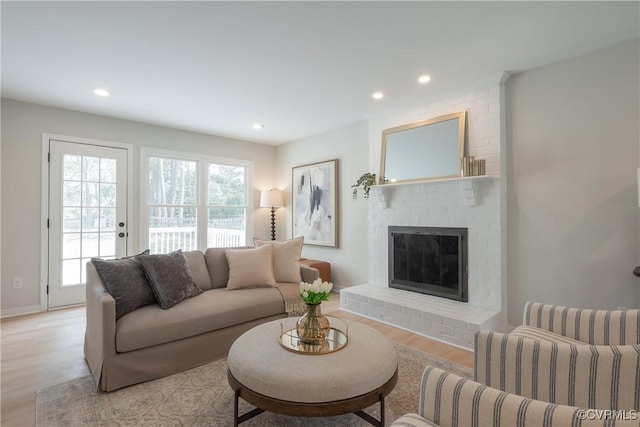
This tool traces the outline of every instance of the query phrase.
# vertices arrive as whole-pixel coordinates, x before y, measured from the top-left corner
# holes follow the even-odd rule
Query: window
[[[238,246],[246,244],[246,205],[245,201],[246,175],[246,167],[208,163],[208,193],[207,216],[208,220],[207,235],[207,247],[217,247]]]
[[[147,149],[142,149],[143,191],[147,195],[143,199],[146,203],[142,210],[141,246],[150,248],[151,253],[166,253],[179,249],[186,251],[211,247],[241,246],[247,243],[248,181],[250,162],[202,157],[198,158],[190,154]]]

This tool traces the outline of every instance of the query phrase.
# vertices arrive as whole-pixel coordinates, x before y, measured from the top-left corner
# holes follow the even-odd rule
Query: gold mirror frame
[[[379,179],[379,184],[386,184],[402,182],[415,182],[451,178],[459,177],[461,165],[460,161],[464,154],[464,149],[466,122],[466,111],[461,111],[418,122],[395,127],[383,130],[382,135],[381,163]],[[385,165],[387,162],[387,147],[389,136],[407,131],[456,119],[458,120],[457,131],[457,146],[456,173],[454,174],[431,176],[419,176],[412,178],[387,181],[385,174]]]

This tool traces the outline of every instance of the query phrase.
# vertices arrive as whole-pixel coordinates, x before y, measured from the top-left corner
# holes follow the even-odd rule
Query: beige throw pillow
[[[254,243],[256,247],[273,246],[273,268],[276,281],[282,283],[298,283],[302,280],[300,270],[299,262],[302,248],[304,241],[304,237],[299,237],[284,241],[267,241],[254,238]]]
[[[199,250],[195,250],[191,251],[181,252],[186,260],[192,275],[194,283],[203,291],[211,289],[211,280],[207,268],[203,252]]]
[[[271,246],[264,246],[264,247],[248,249],[228,249],[225,253],[229,267],[229,277],[226,288],[232,290],[237,289],[256,287],[278,287],[274,277],[273,266],[273,251]]]

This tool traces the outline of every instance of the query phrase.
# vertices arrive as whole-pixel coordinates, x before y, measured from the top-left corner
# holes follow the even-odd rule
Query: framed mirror
[[[424,181],[428,180],[458,177],[460,173],[461,159],[464,155],[464,148],[466,117],[466,111],[462,111],[419,122],[387,129],[382,132],[382,142],[380,184],[387,184],[399,182]]]

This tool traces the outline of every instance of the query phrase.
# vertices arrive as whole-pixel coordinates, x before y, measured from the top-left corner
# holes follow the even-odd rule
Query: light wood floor
[[[89,371],[83,359],[83,339],[85,327],[85,307],[78,307],[1,320],[1,409],[0,424],[4,427],[26,427],[35,425],[35,415],[36,393],[38,389],[88,375]],[[322,307],[323,313],[336,315],[348,320],[356,320],[377,329],[390,339],[440,357],[471,367],[474,355],[470,352],[435,341],[368,319],[339,310],[339,296],[335,295],[330,301],[323,303]]]

